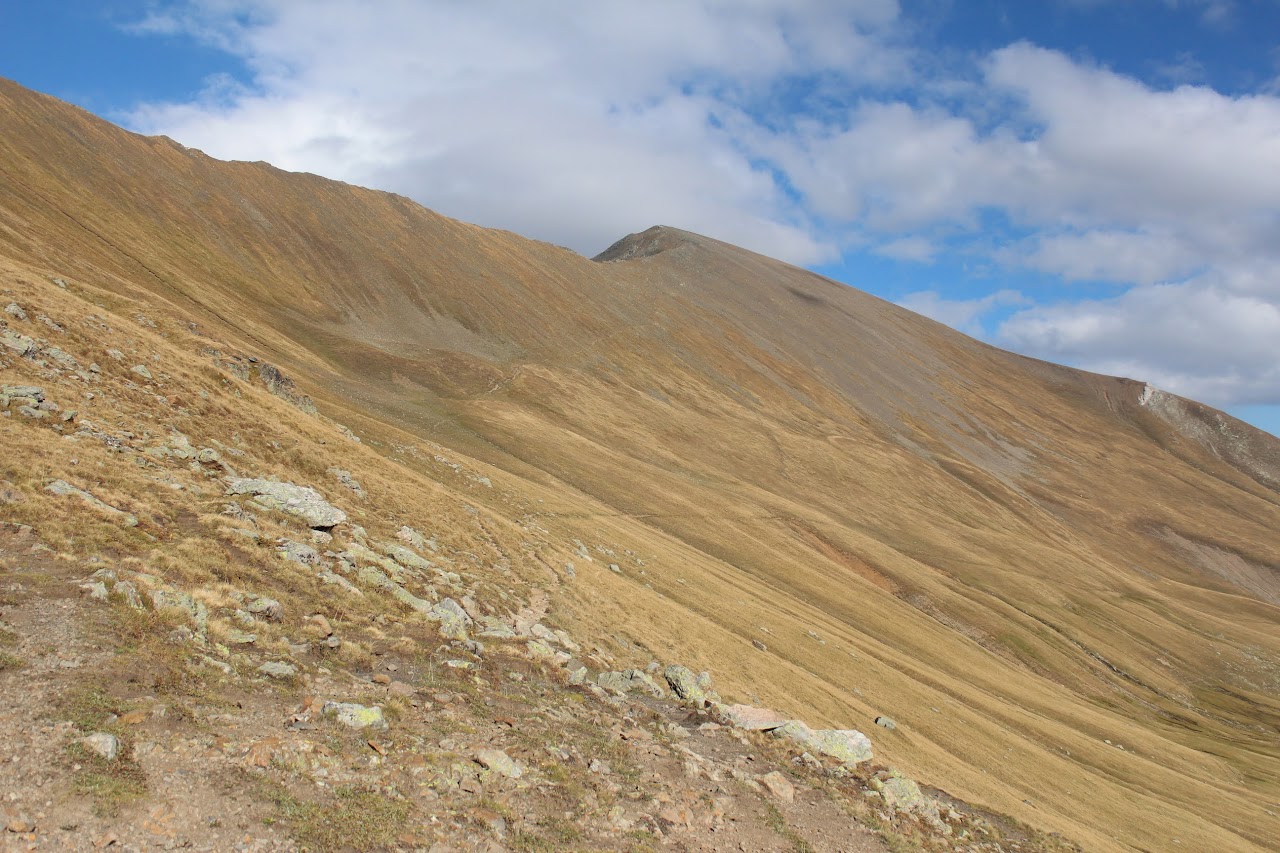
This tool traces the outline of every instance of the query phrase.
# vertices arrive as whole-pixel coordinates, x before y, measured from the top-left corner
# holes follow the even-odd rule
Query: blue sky
[[[446,214],[595,253],[619,236],[659,223],[689,228],[816,269],[1006,348],[1107,373],[1130,376],[1220,407],[1280,434],[1280,0],[653,0],[644,4],[570,0],[548,5],[515,0],[263,0],[0,3],[0,74],[85,107],[139,132],[163,133],[221,158],[259,160],[402,193]]]

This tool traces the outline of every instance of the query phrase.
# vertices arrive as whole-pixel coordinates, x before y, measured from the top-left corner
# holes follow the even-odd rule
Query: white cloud
[[[241,56],[255,73],[253,91],[218,92],[196,103],[144,105],[131,118],[138,130],[167,134],[222,158],[254,159],[405,193],[447,214],[548,239],[591,253],[629,232],[660,223],[690,228],[802,263],[834,259],[834,246],[808,226],[806,213],[792,205],[768,168],[750,158],[726,127],[743,122],[745,105],[787,76],[826,73],[861,82],[883,78],[902,65],[902,58],[874,37],[898,15],[893,0],[862,0],[850,3],[783,0],[661,0],[640,4],[565,2],[551,7],[514,0],[469,3],[245,0],[169,7],[141,25],[165,33],[178,27]]]
[[[909,236],[891,240],[872,249],[876,254],[897,260],[913,261],[919,263],[932,263],[938,251],[938,247],[929,239],[919,236]]]

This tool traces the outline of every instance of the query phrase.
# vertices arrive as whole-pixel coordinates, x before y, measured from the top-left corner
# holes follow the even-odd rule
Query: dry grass
[[[1227,546],[1247,564],[1274,565],[1280,513],[1275,495],[1128,406],[1128,385],[1023,364],[878,303],[707,242],[631,264],[597,267],[536,245],[425,217],[404,233],[382,197],[337,191],[318,209],[313,192],[267,172],[250,180],[195,163],[280,221],[306,222],[352,266],[332,266],[305,242],[265,245],[247,221],[240,232],[215,231],[162,191],[106,192],[140,179],[109,171],[148,155],[131,140],[100,134],[105,165],[72,194],[41,174],[44,157],[15,132],[0,139],[0,152],[57,201],[5,211],[41,248],[37,254],[1,235],[0,292],[62,323],[65,334],[40,333],[82,361],[101,364],[101,380],[41,379],[58,402],[141,452],[180,430],[197,446],[218,446],[237,471],[315,485],[379,539],[407,523],[430,535],[487,606],[510,613],[535,585],[553,592],[555,620],[623,666],[658,658],[713,670],[725,697],[773,706],[816,723],[866,728],[879,712],[899,719],[897,733],[873,732],[878,755],[916,778],[1102,851],[1143,846],[1246,850],[1266,845],[1278,828],[1263,810],[1280,797],[1280,751],[1265,724],[1280,712],[1280,652],[1274,607],[1239,594],[1146,531],[1167,529],[1190,541]],[[4,507],[6,520],[35,525],[55,549],[122,562],[202,593],[213,608],[241,589],[285,601],[287,622],[262,634],[295,636],[305,613],[323,611],[343,632],[342,663],[369,669],[384,602],[346,595],[274,556],[273,539],[306,535],[289,519],[258,513],[262,545],[226,533],[220,484],[182,461],[147,459],[145,467],[91,439],[69,441],[51,426],[3,419],[0,472],[26,499]],[[364,444],[211,364],[208,349],[265,356],[301,381],[327,416],[358,430]],[[42,491],[59,476],[140,517],[139,528],[123,528]],[[67,230],[60,210],[112,224],[114,238],[167,282],[161,286],[116,252]],[[270,269],[216,251],[229,239],[262,248]],[[359,500],[326,473],[331,465],[355,472],[368,496]],[[0,354],[0,382],[31,380],[31,366]],[[127,644],[141,654],[166,650],[144,625]],[[146,361],[160,378],[133,389],[129,365]],[[394,268],[434,284],[427,293],[385,272]],[[593,548],[591,563],[574,554],[573,538]],[[56,273],[73,281],[67,292],[46,283]],[[468,319],[445,330],[440,316]]]

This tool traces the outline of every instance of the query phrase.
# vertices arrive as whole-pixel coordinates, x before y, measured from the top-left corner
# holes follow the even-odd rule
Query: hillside
[[[711,672],[721,696],[821,726],[870,734],[876,761],[955,799],[961,812],[998,814],[1092,850],[1267,850],[1280,830],[1280,442],[1225,415],[1129,380],[1092,375],[999,351],[855,289],[713,240],[660,226],[625,238],[593,261],[562,248],[446,219],[402,198],[256,164],[218,162],[169,140],[138,137],[46,96],[0,81],[0,302],[6,303],[0,385],[37,387],[59,410],[32,417],[4,409],[2,613],[22,643],[0,676],[34,696],[47,681],[30,644],[42,617],[64,605],[102,622],[77,659],[96,661],[75,689],[117,708],[190,707],[197,752],[247,719],[345,689],[347,676],[410,672],[425,681],[403,718],[431,726],[447,766],[450,718],[478,740],[498,716],[557,721],[584,761],[562,760],[560,791],[569,822],[632,821],[614,841],[591,835],[566,845],[685,844],[678,832],[645,836],[623,793],[584,789],[590,731],[641,712],[589,697],[537,715],[565,671],[524,664],[533,622],[565,632],[547,648],[599,674],[674,662]],[[234,477],[276,479],[316,488],[348,516],[304,563],[279,559],[274,542],[310,536],[298,523],[225,495]],[[380,566],[393,539],[431,563],[419,600],[462,602],[474,627],[437,652],[441,616],[316,577]],[[169,642],[173,607],[131,608],[123,591],[97,610],[65,582],[98,571],[205,603],[208,625],[192,646]],[[170,745],[170,761],[147,772],[151,792],[178,771],[183,721],[166,718],[146,740]],[[235,622],[251,591],[283,603],[284,622]],[[47,488],[60,479],[137,518],[130,525]],[[463,655],[484,618],[506,618],[512,634]],[[834,778],[777,754],[778,766],[821,791]],[[255,674],[261,653],[297,670],[280,684]],[[54,745],[80,706],[46,711]],[[151,805],[124,804],[115,820],[139,824]],[[967,843],[924,824],[923,845]],[[200,659],[217,659],[193,686],[185,676]],[[799,827],[830,827],[812,815],[785,813]],[[762,761],[777,741],[749,735]],[[320,642],[340,634],[344,644],[327,658]],[[364,749],[395,772],[397,755]],[[165,679],[134,670],[154,658]],[[1045,834],[1003,843],[1052,844]],[[649,769],[624,780],[640,792]],[[692,835],[714,850],[727,838]]]

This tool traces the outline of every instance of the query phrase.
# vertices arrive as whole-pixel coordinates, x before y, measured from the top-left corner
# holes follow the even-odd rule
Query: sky
[[[71,102],[137,132],[166,135],[222,159],[258,160],[406,195],[441,213],[596,254],[624,235],[661,223],[703,233],[818,271],[1007,349],[1103,373],[1127,376],[1213,405],[1280,435],[1280,0],[546,0],[0,0],[0,75]]]

